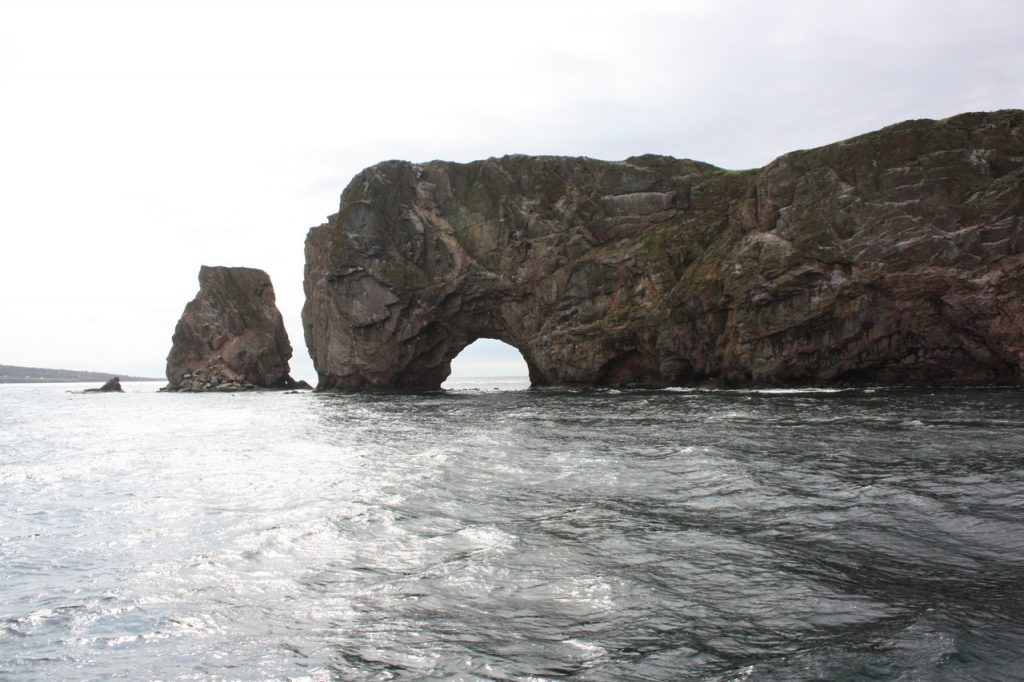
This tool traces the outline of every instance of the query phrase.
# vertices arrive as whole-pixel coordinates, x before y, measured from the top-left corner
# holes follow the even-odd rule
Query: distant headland
[[[0,365],[0,383],[39,383],[106,382],[113,377],[119,377],[121,381],[160,381],[160,378],[129,376],[121,373],[42,368]]]

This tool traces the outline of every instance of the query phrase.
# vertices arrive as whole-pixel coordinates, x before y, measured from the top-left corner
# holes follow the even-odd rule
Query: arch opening
[[[529,387],[531,383],[528,365],[522,353],[513,346],[497,339],[481,337],[466,345],[450,363],[451,372],[441,385],[442,389],[475,388],[516,390]]]

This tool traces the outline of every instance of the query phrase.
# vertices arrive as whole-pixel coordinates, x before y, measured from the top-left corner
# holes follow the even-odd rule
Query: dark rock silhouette
[[[124,392],[118,377],[113,377],[102,385],[100,388],[90,389],[86,389],[82,392],[87,393],[114,392]]]
[[[819,149],[789,153],[758,170],[728,171],[700,162],[651,155],[610,162],[582,158],[510,156],[465,164],[386,162],[361,171],[344,191],[339,211],[306,237],[304,329],[321,390],[436,389],[450,372],[450,360],[478,337],[501,339],[522,351],[534,385],[662,387],[672,385],[1022,384],[1024,375],[1024,112],[1013,110],[903,123]]]
[[[225,392],[263,388],[288,389],[296,384],[289,374],[288,362],[292,353],[281,315],[276,306],[273,287],[267,273],[253,268],[202,266],[199,274],[200,292],[187,306],[175,329],[167,362],[168,391],[218,391]]]

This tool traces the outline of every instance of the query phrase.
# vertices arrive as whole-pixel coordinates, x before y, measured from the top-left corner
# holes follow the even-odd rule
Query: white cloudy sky
[[[196,291],[200,264],[248,265],[270,272],[295,350],[294,375],[315,379],[304,349],[300,319],[304,234],[336,209],[341,188],[362,168],[388,158],[468,160],[509,153],[584,155],[612,160],[649,151],[699,159],[734,168],[758,166],[791,149],[820,145],[909,118],[1024,106],[1024,4],[1016,0],[805,1],[687,0],[460,2],[335,2],[210,0],[66,2],[0,0],[0,219],[3,261],[0,267],[0,363],[161,375],[175,321]]]

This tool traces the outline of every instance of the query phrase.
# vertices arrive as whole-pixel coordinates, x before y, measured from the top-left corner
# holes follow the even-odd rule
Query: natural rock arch
[[[624,240],[678,211],[688,200],[688,178],[715,170],[711,166],[691,161],[652,157],[614,164],[590,159],[507,157],[469,164],[385,162],[358,175],[343,194],[341,211],[307,236],[306,301],[303,314],[307,342],[323,389],[437,389],[449,372],[450,360],[476,338],[496,338],[518,349],[526,360],[532,385],[592,385],[630,383],[666,385],[650,355],[658,332],[649,325],[636,325],[627,317],[605,316],[613,305],[633,302],[640,289],[654,286],[651,276],[629,260],[639,249],[637,242],[619,254],[614,251]],[[580,195],[577,187],[596,184],[590,197]],[[649,376],[634,376],[637,368]]]
[[[761,169],[733,172],[689,160],[647,155],[613,163],[584,158],[510,156],[469,163],[389,161],[364,170],[343,191],[339,213],[309,233],[306,243],[304,330],[322,390],[437,389],[448,373],[451,359],[476,337],[497,338],[521,350],[535,385],[659,387],[678,384],[775,385],[888,383],[929,384],[1024,383],[1024,165],[1024,111],[1006,111],[933,121],[911,121],[827,147],[787,154]]]

